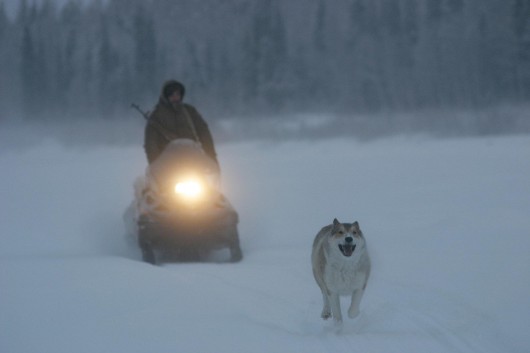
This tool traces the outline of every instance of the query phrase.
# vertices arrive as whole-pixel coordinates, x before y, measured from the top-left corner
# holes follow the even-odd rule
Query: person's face
[[[182,98],[181,94],[179,90],[177,90],[171,94],[168,98],[169,102],[173,104],[174,103],[180,103],[182,99]]]

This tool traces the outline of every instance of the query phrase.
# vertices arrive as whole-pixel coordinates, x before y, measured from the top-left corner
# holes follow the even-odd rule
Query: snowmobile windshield
[[[150,165],[149,170],[150,174],[155,180],[159,187],[165,191],[174,190],[176,183],[183,179],[193,178],[206,180],[210,183],[217,184],[219,177],[218,165],[205,153],[200,145],[193,140],[185,139],[177,139],[169,143],[161,155]]]

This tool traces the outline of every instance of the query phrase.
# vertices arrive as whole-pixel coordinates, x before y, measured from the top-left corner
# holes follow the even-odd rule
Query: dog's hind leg
[[[321,315],[321,317],[325,320],[329,319],[332,316],[330,306],[328,295],[326,294],[324,290],[322,291],[323,303],[323,309]]]
[[[334,321],[337,323],[342,323],[342,317],[340,305],[340,295],[334,293],[329,296],[330,305]]]
[[[351,301],[351,305],[348,311],[348,314],[349,318],[353,318],[357,317],[360,313],[359,306],[360,306],[360,302],[364,292],[364,289],[360,288],[354,291],[352,295]]]

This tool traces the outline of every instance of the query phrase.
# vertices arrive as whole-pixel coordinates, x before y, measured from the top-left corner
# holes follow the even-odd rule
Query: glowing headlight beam
[[[198,197],[202,194],[203,190],[202,186],[198,181],[192,180],[188,180],[186,181],[178,182],[175,186],[175,192],[176,194],[184,196],[188,198],[196,198]]]

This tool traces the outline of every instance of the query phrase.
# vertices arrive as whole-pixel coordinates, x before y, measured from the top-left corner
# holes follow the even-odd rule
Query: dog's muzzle
[[[339,247],[340,250],[344,256],[348,257],[352,256],[353,253],[356,247],[356,245],[354,244],[343,244],[345,245],[340,244]]]

